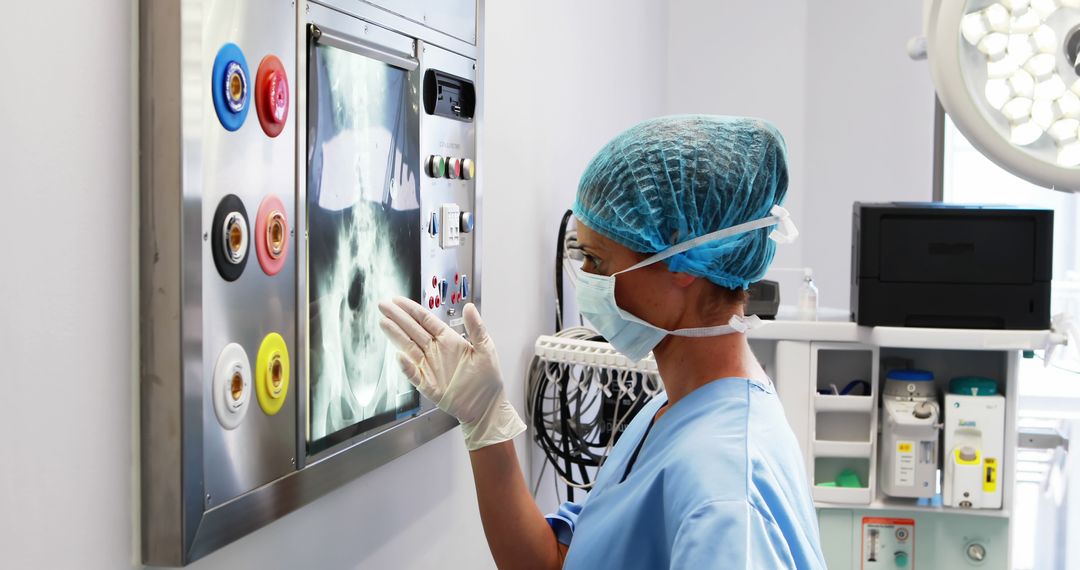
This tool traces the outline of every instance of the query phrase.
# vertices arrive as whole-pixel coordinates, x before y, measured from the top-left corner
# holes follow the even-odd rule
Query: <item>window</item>
[[[1033,185],[1003,170],[977,151],[946,116],[942,146],[943,201],[956,203],[1008,204],[1054,209],[1053,313],[1070,310],[1080,317],[1080,195],[1050,190]],[[1080,493],[1080,458],[1063,461],[1061,451],[1020,451],[1017,455],[1012,520],[1014,569],[1065,568],[1067,559],[1075,560],[1080,554],[1075,546],[1048,537],[1064,537],[1063,529],[1075,524],[1080,513],[1070,513],[1066,501],[1058,501],[1061,480],[1068,480],[1069,493]],[[1018,423],[1022,426],[1055,427],[1066,431],[1080,425],[1080,360],[1075,357],[1057,360],[1046,367],[1043,353],[1038,352],[1032,357],[1020,361]]]
[[[956,203],[1010,204],[1049,208],[1055,211],[1054,280],[1077,280],[1080,276],[1080,234],[1078,222],[1080,218],[1080,195],[1046,189],[1027,182],[1007,172],[985,157],[967,141],[947,116],[944,132],[944,201]]]

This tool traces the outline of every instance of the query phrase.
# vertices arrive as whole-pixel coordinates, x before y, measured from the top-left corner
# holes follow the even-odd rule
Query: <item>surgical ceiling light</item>
[[[938,97],[958,128],[982,153],[1012,173],[1037,184],[1059,190],[1080,192],[1080,0],[928,0],[926,49]]]

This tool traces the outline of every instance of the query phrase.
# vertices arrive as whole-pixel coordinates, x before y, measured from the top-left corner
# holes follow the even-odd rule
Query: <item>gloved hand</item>
[[[410,299],[395,297],[392,302],[380,302],[379,308],[384,317],[379,323],[383,331],[399,350],[398,357],[400,366],[408,379],[422,394],[444,411],[461,421],[467,447],[471,451],[514,438],[527,428],[506,398],[494,344],[487,333],[478,311],[472,303],[466,305],[463,312],[468,341],[423,307]]]

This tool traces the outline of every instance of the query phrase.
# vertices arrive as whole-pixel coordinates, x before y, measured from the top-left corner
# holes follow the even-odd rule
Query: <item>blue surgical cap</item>
[[[618,135],[598,152],[582,175],[573,209],[575,216],[588,227],[637,252],[652,254],[696,237],[770,215],[771,208],[784,200],[789,183],[785,141],[777,129],[766,121],[751,118],[696,115],[662,117],[644,121]],[[772,228],[764,228],[703,245],[666,259],[670,270],[704,277],[721,287],[740,290],[763,277],[775,254],[775,243],[767,237]]]

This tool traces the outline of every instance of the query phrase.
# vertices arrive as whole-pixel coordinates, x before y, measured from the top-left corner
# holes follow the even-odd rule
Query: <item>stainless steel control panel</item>
[[[403,379],[378,325],[377,302],[393,294],[411,297],[453,326],[461,327],[461,308],[480,299],[479,237],[482,231],[476,182],[484,166],[477,163],[476,8],[472,3],[255,0],[157,2],[143,0],[140,9],[140,101],[141,191],[140,266],[143,561],[153,565],[182,566],[230,543],[457,425]]]
[[[477,221],[476,179],[482,166],[477,164],[475,110],[467,108],[469,95],[461,90],[475,86],[476,70],[475,61],[435,46],[420,43],[425,103],[422,107],[420,145],[425,168],[421,183],[422,209],[424,213],[424,238],[422,248],[422,273],[426,278],[420,302],[453,326],[460,327],[462,309],[467,302],[479,303],[477,271],[479,225]]]

